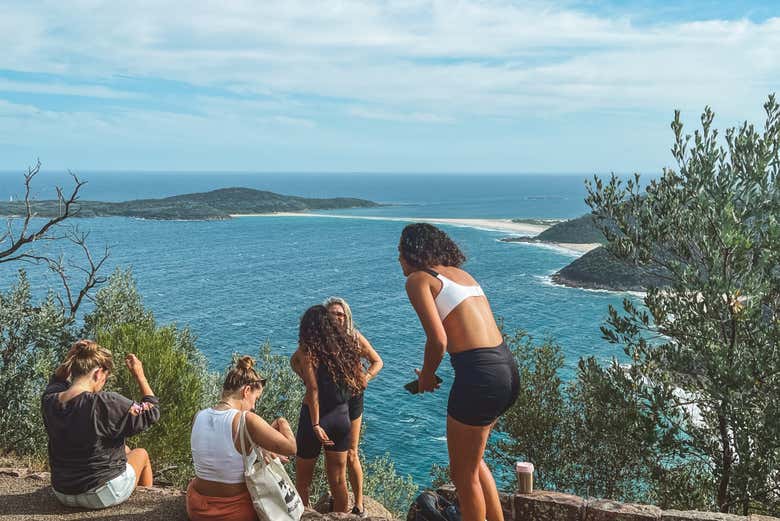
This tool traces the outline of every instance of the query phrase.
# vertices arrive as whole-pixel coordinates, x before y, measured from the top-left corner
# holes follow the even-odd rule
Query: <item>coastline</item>
[[[563,250],[567,253],[576,255],[578,257],[583,255],[603,245],[600,243],[574,243],[558,242],[534,240],[528,240],[524,241],[516,240],[501,240],[501,242],[505,242],[511,244],[523,244],[538,247],[559,250]]]
[[[230,218],[257,217],[306,217],[352,219],[404,222],[426,222],[432,224],[441,224],[473,228],[482,230],[508,232],[532,237],[552,227],[555,223],[547,225],[514,222],[510,219],[441,218],[395,217],[348,215],[288,212],[279,212],[275,213],[243,214],[231,214]],[[564,250],[568,253],[573,253],[579,256],[599,247],[601,243],[571,243],[531,241],[505,241],[509,242],[522,242],[530,245]]]
[[[513,222],[509,219],[431,218],[399,217],[366,216],[287,212],[278,212],[276,213],[244,214],[230,214],[231,218],[254,217],[306,217],[352,219],[387,221],[406,222],[426,222],[432,224],[442,224],[496,231],[508,232],[520,234],[536,235],[549,228],[551,225],[539,225]]]

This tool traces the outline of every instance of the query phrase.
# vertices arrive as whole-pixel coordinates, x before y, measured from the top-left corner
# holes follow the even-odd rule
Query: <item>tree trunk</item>
[[[728,513],[728,497],[732,460],[733,462],[733,453],[729,436],[727,419],[724,413],[725,404],[721,404],[721,411],[718,416],[719,430],[722,446],[722,472],[718,488],[717,499],[717,503],[721,512]]]

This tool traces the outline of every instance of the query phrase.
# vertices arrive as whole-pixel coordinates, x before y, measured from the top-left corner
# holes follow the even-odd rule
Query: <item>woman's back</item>
[[[447,349],[451,354],[478,347],[492,347],[501,343],[503,339],[495,321],[489,302],[476,281],[468,272],[457,267],[445,266],[436,266],[432,269],[422,271],[409,278],[421,277],[423,284],[429,284],[439,316],[446,313],[441,322],[447,336]],[[460,295],[453,298],[451,294]],[[481,291],[466,291],[476,289]]]
[[[318,388],[318,398],[321,412],[325,413],[334,409],[338,406],[347,402],[350,397],[350,393],[345,382],[336,382],[332,377],[323,363],[320,363],[316,370],[316,377]]]
[[[49,437],[49,450],[53,489],[65,494],[78,494],[104,483],[123,471],[126,465],[124,445],[126,437],[135,433],[128,411],[134,402],[118,394],[106,392],[84,392],[64,403],[59,400],[59,393],[67,389],[67,384],[62,384],[61,388],[50,385],[42,401],[44,421]]]
[[[244,483],[244,469],[242,455],[236,450],[233,424],[236,416],[240,412],[236,409],[218,410],[210,408],[201,411],[196,415],[191,434],[191,447],[196,477],[210,481],[233,484]]]

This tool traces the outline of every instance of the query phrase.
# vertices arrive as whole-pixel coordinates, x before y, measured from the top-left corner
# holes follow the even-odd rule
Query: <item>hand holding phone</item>
[[[412,394],[419,394],[419,379],[414,379],[416,380],[411,381],[404,385],[405,389]],[[442,383],[443,381],[438,375],[434,375],[437,381],[437,385]]]

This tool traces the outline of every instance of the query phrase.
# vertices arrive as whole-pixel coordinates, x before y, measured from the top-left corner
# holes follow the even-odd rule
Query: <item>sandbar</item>
[[[530,236],[535,236],[551,226],[520,223],[514,222],[509,219],[475,219],[453,218],[429,218],[407,217],[366,216],[356,215],[343,215],[312,213],[282,212],[275,213],[255,214],[234,214],[230,217],[306,217],[331,218],[389,221],[406,222],[425,222],[433,224],[442,224],[467,227],[495,231],[510,232],[514,234],[522,234]]]
[[[308,217],[369,220],[405,222],[425,222],[433,224],[441,224],[466,227],[492,231],[508,232],[517,235],[532,237],[551,227],[552,225],[545,225],[515,222],[509,219],[442,218],[430,218],[378,216],[344,215],[314,213],[278,212],[276,213],[244,214],[232,214],[231,217],[239,218],[244,217]],[[598,243],[582,243],[536,242],[527,242],[527,244],[543,247],[551,247],[564,249],[574,253],[584,254],[602,245]]]

